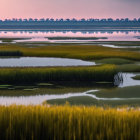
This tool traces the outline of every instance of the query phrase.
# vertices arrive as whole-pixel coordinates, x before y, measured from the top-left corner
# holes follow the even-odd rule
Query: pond
[[[89,66],[96,65],[96,63],[95,62],[91,62],[75,59],[59,58],[42,57],[20,57],[18,58],[0,58],[0,67],[37,67],[54,66]]]

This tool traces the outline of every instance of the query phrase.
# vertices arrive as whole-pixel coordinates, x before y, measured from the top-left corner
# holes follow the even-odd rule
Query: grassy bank
[[[0,106],[0,139],[5,140],[44,140],[44,139],[51,140],[94,140],[123,140],[138,140],[140,137],[140,111],[137,109],[130,109],[124,108],[116,109],[110,108],[102,109],[104,108],[77,106],[70,106],[67,105],[63,106],[54,106],[50,107],[44,106],[10,106],[8,107]]]
[[[58,67],[40,68],[0,68],[0,83],[31,83],[40,82],[59,81],[93,81],[97,82],[100,81],[108,81],[113,82],[114,80],[114,75],[118,74],[117,73],[117,69],[115,65],[104,65],[102,66],[98,66],[80,67]]]
[[[134,80],[140,80],[140,75],[136,75],[138,76],[133,77]]]
[[[109,58],[122,58],[131,60],[135,60],[139,61],[140,59],[140,53],[138,52],[134,52],[126,50],[119,49],[113,48],[104,47],[96,45],[58,45],[59,44],[54,45],[48,44],[50,45],[42,46],[37,45],[35,46],[29,45],[29,46],[25,44],[27,43],[22,43],[20,44],[4,44],[0,46],[0,51],[20,51],[23,55],[24,56],[28,56],[47,57],[55,57],[72,58],[76,58],[86,60],[91,60]]]
[[[140,72],[140,65],[136,64],[126,64],[122,65],[119,65],[118,67],[118,71],[123,72]]]
[[[114,64],[118,65],[129,64],[133,64],[134,62],[135,61],[125,59],[117,58],[105,58],[107,59],[96,60],[96,63],[103,64]]]

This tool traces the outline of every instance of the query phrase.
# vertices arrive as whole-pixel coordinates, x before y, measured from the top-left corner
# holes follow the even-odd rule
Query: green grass
[[[114,75],[116,75],[118,71],[117,72],[117,67],[114,65],[105,65],[101,66],[97,66],[81,67],[59,67],[33,68],[0,68],[0,84],[5,83],[3,84],[12,83],[37,83],[41,82],[60,81],[84,81],[82,82],[89,81],[93,81],[97,82],[102,81],[108,81],[113,82],[114,80]]]
[[[102,89],[102,87],[99,91],[95,92],[91,92],[86,95],[88,96],[81,96],[83,95],[76,97],[70,97],[65,99],[65,98],[60,99],[56,99],[48,100],[47,103],[51,104],[55,105],[53,104],[59,105],[63,105],[67,102],[69,102],[70,105],[90,105],[103,106],[105,105],[113,107],[125,105],[134,106],[132,107],[140,106],[140,96],[139,92],[140,90],[140,86],[135,86],[131,87],[126,87],[122,88],[114,87],[106,88]],[[104,98],[109,99],[107,100],[98,100],[94,98],[89,96],[90,95],[94,95],[99,98]],[[108,100],[111,99],[112,98],[120,98],[119,100]],[[121,100],[124,99],[126,100]]]
[[[140,86],[129,86],[131,87],[116,88],[101,89],[100,91],[93,93],[91,94],[95,95],[100,98],[130,98],[128,99],[133,98],[140,98],[140,93],[139,95],[140,87]]]
[[[54,106],[50,107],[44,106],[17,106],[13,105],[8,107],[0,106],[0,139],[5,140],[44,140],[94,140],[124,140],[138,140],[140,137],[140,111],[137,109],[120,108],[120,109],[113,108],[93,107],[95,106],[90,107],[80,106],[71,106],[67,105],[63,106]]]
[[[118,58],[105,58],[107,59],[96,60],[96,63],[103,64],[113,64],[120,65],[127,64],[131,64],[135,62],[130,60]]]
[[[136,75],[138,76],[133,77],[134,80],[140,80],[140,75]]]
[[[126,64],[122,65],[119,65],[118,67],[118,71],[123,72],[140,72],[140,65],[136,64]]]

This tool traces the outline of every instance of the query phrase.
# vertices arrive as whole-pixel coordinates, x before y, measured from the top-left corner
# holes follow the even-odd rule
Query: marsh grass
[[[107,58],[105,59],[97,60],[96,63],[105,64],[112,64],[121,65],[126,64],[130,64],[134,63],[134,61],[125,59],[117,58]]]
[[[57,45],[59,44],[53,45],[41,46],[35,45],[38,47],[31,48],[30,46],[30,48],[25,45],[25,43],[21,43],[23,44],[7,44],[0,46],[0,51],[13,51],[17,50],[23,53],[23,56],[28,56],[47,57],[52,57],[71,58],[75,58],[85,60],[97,60],[107,58],[120,58],[139,61],[140,59],[140,53],[138,52],[133,52],[126,50],[119,49],[113,48],[104,47],[97,45],[67,45],[69,44],[61,45]]]
[[[112,82],[114,81],[114,77],[117,73],[117,67],[114,65],[104,65],[102,66],[97,66],[79,67],[54,67],[36,68],[0,68],[0,81],[1,85],[3,82],[4,84],[11,83],[37,83],[42,82],[59,81],[57,82],[64,81],[84,81],[82,82],[88,81],[92,81],[96,82],[101,81],[107,81]]]
[[[81,106],[71,106],[67,105],[63,106],[54,106],[50,107],[46,106],[18,106],[14,105],[9,107],[0,106],[0,139],[3,140],[45,140],[94,140],[139,140],[140,136],[140,113],[139,109],[133,109],[125,107],[121,108],[97,107],[93,106],[89,107]]]

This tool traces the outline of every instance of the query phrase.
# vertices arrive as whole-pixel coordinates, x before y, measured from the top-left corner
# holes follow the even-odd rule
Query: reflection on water
[[[25,38],[29,37],[33,39],[27,40],[19,40],[15,42],[26,42],[39,41],[54,42],[57,40],[49,40],[46,38],[45,37],[79,37],[105,37],[109,38],[105,40],[110,41],[139,41],[139,38],[134,37],[136,36],[140,36],[140,30],[78,30],[53,30],[55,31],[49,30],[42,30],[34,31],[36,30],[28,31],[14,31],[11,30],[7,31],[0,31],[0,38],[10,38],[8,37],[17,38]],[[106,41],[103,39],[98,39],[98,41]],[[75,42],[77,41],[75,40],[70,40]],[[85,42],[89,42],[89,39],[88,41]],[[67,40],[63,41],[66,42],[66,41]],[[91,40],[94,41],[96,40]]]
[[[123,73],[122,76],[123,78],[123,82],[120,83],[119,87],[124,88],[122,87],[127,87],[140,85],[140,80],[134,80],[133,77],[137,76],[135,75],[140,75],[140,74],[128,73]]]
[[[91,62],[75,59],[58,58],[53,58],[45,57],[47,58],[39,57],[21,57],[19,58],[0,58],[0,67],[34,67],[49,66],[87,66],[96,65],[95,62]]]
[[[140,85],[140,80],[134,80],[133,77],[137,76],[135,75],[140,75],[139,73],[118,73],[114,78],[114,85],[115,85],[121,88],[126,87],[135,86]]]
[[[23,105],[27,105],[31,104],[33,105],[42,104],[44,101],[49,100],[56,99],[67,98],[71,97],[84,95],[88,93],[89,92],[94,92],[98,90],[91,90],[86,92],[80,93],[71,93],[63,94],[57,95],[59,94],[55,95],[42,95],[30,96],[26,97],[28,96],[14,97],[6,97],[4,96],[0,97],[0,104],[3,105],[9,105],[14,104]]]

